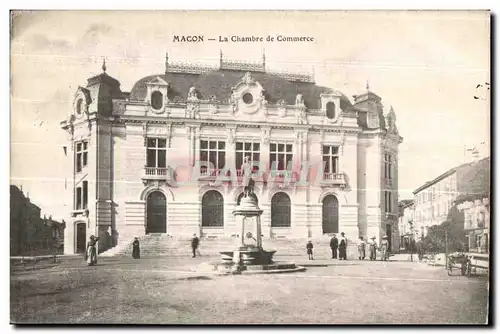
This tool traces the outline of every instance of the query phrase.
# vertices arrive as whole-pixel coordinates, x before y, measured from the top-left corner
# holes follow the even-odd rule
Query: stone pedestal
[[[261,216],[263,212],[259,207],[255,198],[248,194],[241,199],[240,203],[233,212],[236,218],[236,222],[240,224],[239,229],[241,233],[240,240],[240,246],[236,249],[232,251],[226,251],[220,252],[222,263],[214,266],[219,269],[233,274],[252,273],[256,274],[261,273],[275,273],[301,271],[306,269],[295,265],[294,263],[276,263],[272,261],[273,256],[276,251],[267,251],[263,249],[262,242]]]

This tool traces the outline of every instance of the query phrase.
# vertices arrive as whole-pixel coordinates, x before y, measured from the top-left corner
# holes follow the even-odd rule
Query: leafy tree
[[[429,227],[427,235],[423,240],[424,249],[429,252],[438,253],[444,253],[446,250],[446,241],[448,246],[448,252],[465,251],[466,249],[466,241],[464,227],[464,214],[458,210],[456,206],[453,206],[448,213],[447,220],[439,225]]]

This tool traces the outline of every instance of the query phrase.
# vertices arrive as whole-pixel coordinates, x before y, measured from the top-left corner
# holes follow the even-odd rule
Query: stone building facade
[[[480,160],[460,165],[445,172],[433,180],[426,183],[414,191],[414,203],[415,207],[414,226],[417,234],[420,238],[424,238],[427,234],[430,226],[439,225],[447,220],[450,210],[456,205],[455,200],[461,196],[466,195],[485,194],[485,189],[489,189],[490,183],[489,177],[490,171],[490,159],[487,157]]]
[[[89,79],[86,87],[77,88],[68,119],[60,125],[67,132],[74,159],[73,177],[74,203],[71,220],[65,231],[65,253],[82,252],[90,234],[100,236],[99,251],[105,250],[145,233],[163,233],[180,238],[195,235],[214,238],[235,237],[239,232],[238,223],[232,214],[243,191],[243,164],[245,157],[249,158],[259,206],[263,209],[262,230],[264,238],[325,238],[333,233],[345,232],[349,239],[390,234],[394,224],[397,229],[398,171],[398,146],[402,141],[396,126],[396,115],[392,108],[384,114],[381,98],[369,89],[354,97],[353,101],[337,90],[316,85],[311,75],[273,72],[266,69],[265,62],[253,63],[224,60],[221,54],[220,65],[209,67],[171,63],[167,59],[165,73],[147,76],[139,80],[129,92],[122,92],[118,81],[107,74],[103,65],[103,73]]]

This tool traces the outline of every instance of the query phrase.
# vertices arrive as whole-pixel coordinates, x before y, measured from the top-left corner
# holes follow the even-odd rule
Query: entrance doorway
[[[86,224],[84,223],[77,223],[76,226],[76,249],[75,253],[80,254],[81,254],[85,253],[86,249]]]
[[[167,208],[166,197],[162,192],[158,191],[153,191],[147,198],[147,215],[146,234],[153,233],[166,233],[166,212]]]
[[[338,201],[336,197],[332,195],[327,195],[322,202],[322,228],[323,234],[338,233],[339,227],[339,210]]]

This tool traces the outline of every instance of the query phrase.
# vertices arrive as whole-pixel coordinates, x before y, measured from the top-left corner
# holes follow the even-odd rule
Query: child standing
[[[313,260],[313,247],[314,247],[311,241],[309,241],[306,246],[308,256],[309,260]]]

